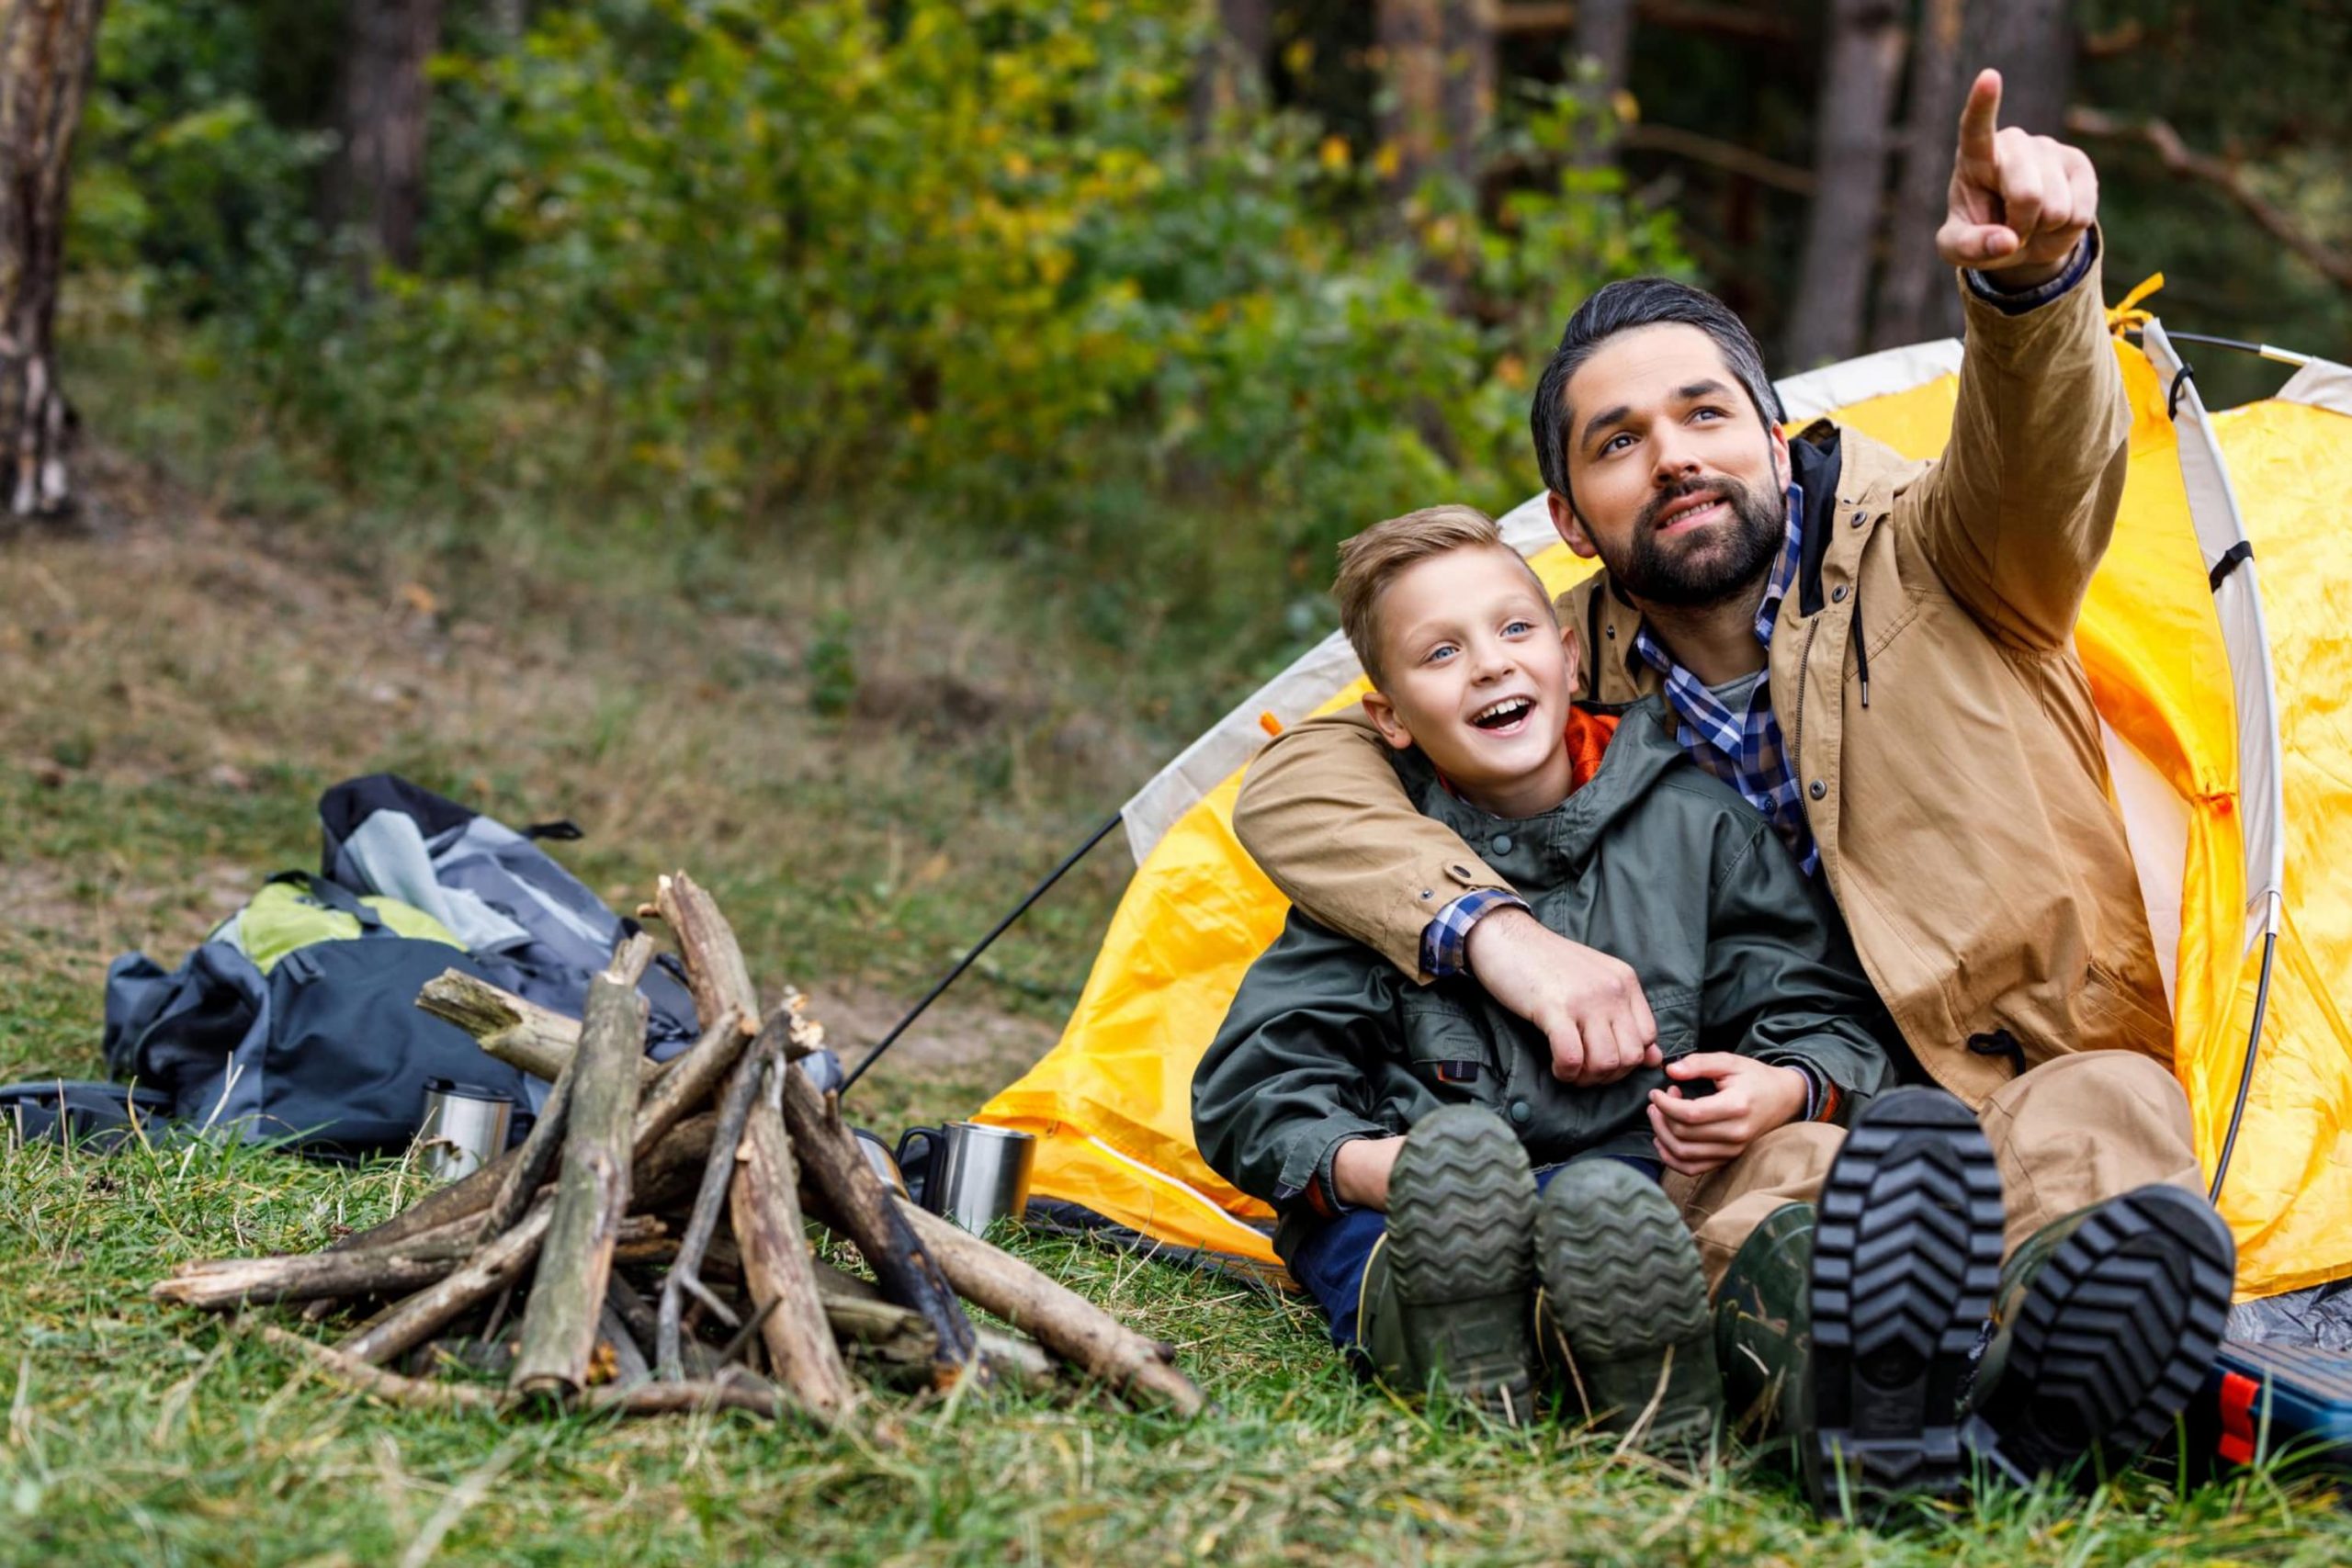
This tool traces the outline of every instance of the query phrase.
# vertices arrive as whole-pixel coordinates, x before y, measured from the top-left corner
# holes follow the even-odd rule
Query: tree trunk
[[[1958,333],[1958,303],[1951,272],[1935,251],[1934,238],[1946,212],[1959,110],[1965,92],[1960,55],[1966,7],[1963,0],[1923,0],[1919,29],[1914,44],[1902,164],[1892,199],[1888,254],[1881,280],[1871,340],[1873,347],[1899,346]]]
[[[1988,65],[2002,71],[2004,82],[2000,123],[2042,135],[2064,136],[2065,107],[2071,91],[2075,46],[2070,0],[1979,0],[1970,8],[1965,34],[1965,67],[1971,73]]]
[[[0,436],[7,440],[8,510],[16,517],[53,516],[71,510],[74,499],[66,461],[74,417],[58,382],[54,344],[55,313],[62,276],[72,151],[92,72],[103,0],[0,0]]]
[[[1577,92],[1589,116],[1580,129],[1577,164],[1586,168],[1604,167],[1614,162],[1620,130],[1614,104],[1626,85],[1635,21],[1634,0],[1583,0],[1576,8],[1572,50],[1577,59]]]
[[[343,145],[329,197],[335,220],[357,231],[369,252],[405,269],[414,267],[424,200],[429,84],[425,67],[438,46],[443,0],[346,0],[345,53],[340,114]]]
[[[1811,205],[1795,306],[1788,333],[1785,367],[1793,372],[1849,356],[1861,344],[1872,253],[1882,207],[1891,116],[1906,43],[1903,11],[1891,0],[1834,0],[1815,130],[1815,192]]]
[[[1273,0],[1213,0],[1215,19],[1204,37],[1196,64],[1190,106],[1192,130],[1196,140],[1208,135],[1219,118],[1243,106],[1261,102],[1265,96],[1267,70],[1272,46]]]
[[[1479,145],[1493,110],[1495,0],[1380,0],[1376,19],[1377,42],[1385,66],[1387,105],[1381,117],[1382,142],[1394,151],[1393,189],[1408,195],[1427,175],[1441,169],[1464,180],[1476,180]]]

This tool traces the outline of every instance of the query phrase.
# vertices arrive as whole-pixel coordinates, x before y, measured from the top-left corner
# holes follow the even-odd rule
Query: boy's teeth
[[[1491,705],[1474,716],[1472,722],[1483,726],[1495,722],[1505,722],[1519,716],[1532,705],[1526,698],[1505,699]]]

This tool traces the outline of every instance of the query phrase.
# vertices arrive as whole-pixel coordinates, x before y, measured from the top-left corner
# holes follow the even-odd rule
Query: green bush
[[[205,310],[221,357],[330,447],[353,479],[481,496],[518,488],[652,507],[668,518],[931,529],[1066,559],[1071,548],[1139,555],[1182,572],[1183,541],[1142,545],[1164,503],[1276,520],[1238,543],[1244,561],[1191,563],[1203,582],[1267,566],[1318,589],[1329,541],[1375,516],[1444,497],[1504,505],[1531,488],[1521,423],[1530,368],[1573,300],[1609,276],[1680,265],[1666,220],[1634,210],[1610,175],[1561,175],[1482,216],[1465,190],[1433,182],[1397,214],[1360,157],[1303,116],[1248,113],[1196,138],[1183,110],[1202,6],[1179,0],[677,0],[545,6],[519,47],[456,42],[438,68],[432,213],[423,267],[356,295],[329,243],[300,230],[320,142],[263,114],[261,40],[229,24],[253,7],[206,0],[204,36],[225,67],[209,103],[153,58],[163,0],[122,0],[102,78],[118,110],[85,174],[85,223],[109,234],[91,254],[153,265],[172,309]],[[1574,107],[1555,97],[1532,102],[1507,132],[1523,164],[1557,166]],[[185,226],[205,265],[160,266],[168,212],[234,191],[216,236]],[[181,148],[191,124],[209,125],[203,157]]]

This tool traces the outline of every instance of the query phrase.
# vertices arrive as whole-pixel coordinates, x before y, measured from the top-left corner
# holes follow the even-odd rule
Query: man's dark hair
[[[1568,413],[1565,390],[1573,373],[1609,339],[1626,331],[1663,323],[1693,325],[1713,339],[1768,426],[1782,420],[1782,411],[1755,338],[1739,317],[1714,296],[1686,284],[1655,276],[1614,281],[1589,297],[1569,319],[1556,350],[1538,383],[1531,411],[1531,432],[1545,487],[1566,498],[1570,495],[1565,437]]]

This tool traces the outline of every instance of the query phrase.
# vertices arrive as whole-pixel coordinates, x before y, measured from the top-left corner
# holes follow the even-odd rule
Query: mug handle
[[[918,1125],[906,1129],[899,1141],[894,1156],[908,1188],[909,1195],[918,1206],[935,1213],[937,1208],[930,1201],[933,1161],[944,1145],[944,1127]],[[919,1168],[912,1163],[910,1153],[910,1145],[923,1145],[922,1162]]]

